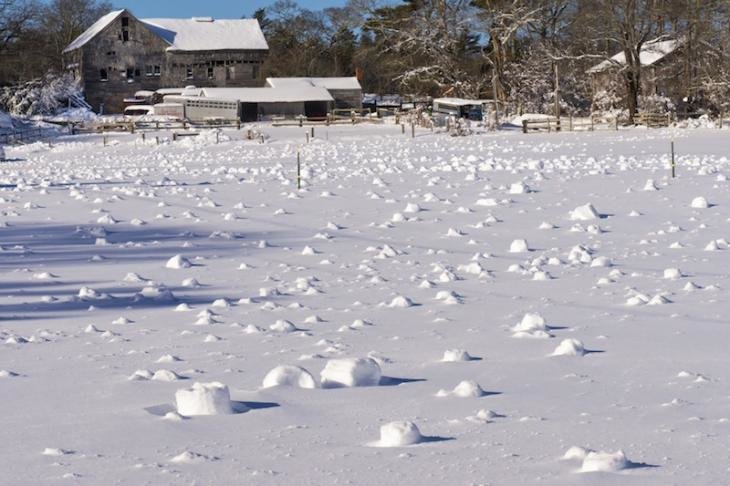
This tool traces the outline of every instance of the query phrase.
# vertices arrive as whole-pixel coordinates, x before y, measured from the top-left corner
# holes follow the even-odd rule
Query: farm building
[[[64,66],[81,81],[87,100],[96,111],[123,112],[125,99],[132,99],[137,91],[155,91],[161,88],[174,88],[187,85],[218,87],[250,87],[263,85],[258,71],[268,52],[268,45],[256,19],[232,19],[218,20],[210,18],[174,19],[139,19],[123,8],[105,15],[67,46],[64,52]]]
[[[668,98],[676,105],[681,104],[682,100],[691,95],[690,81],[692,76],[688,73],[686,60],[682,55],[684,42],[680,39],[655,39],[644,44],[640,52],[639,59],[642,67],[641,94],[645,96],[657,95]],[[615,91],[617,86],[621,86],[620,71],[627,66],[625,52],[621,52],[590,68],[587,72],[591,78],[591,84],[595,102],[598,95]]]
[[[278,117],[292,117],[305,116],[311,118],[324,118],[334,105],[335,100],[325,88],[311,86],[298,86],[294,88],[281,87],[277,88],[266,87],[260,88],[209,88],[189,89],[182,95],[173,95],[165,96],[165,103],[178,103],[184,107],[183,117],[195,121],[215,118],[228,120],[239,119],[245,122],[249,122]]]
[[[270,78],[266,78],[266,85],[273,88],[279,88],[292,90],[296,89],[321,88],[326,89],[334,100],[334,108],[339,109],[353,109],[360,110],[362,107],[362,87],[356,77],[304,77],[282,78]]]
[[[456,116],[460,118],[468,118],[477,120],[481,120],[482,116],[482,107],[488,101],[456,98],[437,98],[433,100],[433,112]]]

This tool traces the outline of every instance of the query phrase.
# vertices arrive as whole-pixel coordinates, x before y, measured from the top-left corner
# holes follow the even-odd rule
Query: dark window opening
[[[207,71],[208,79],[213,79],[214,77],[214,69],[213,67],[209,67]]]
[[[99,73],[101,82],[102,81],[108,81],[108,74],[106,69],[100,69]]]
[[[192,66],[187,66],[186,70],[187,72],[187,79],[193,79],[193,70]]]
[[[154,68],[154,76],[161,76],[161,66],[159,65],[155,65]]]
[[[122,33],[122,41],[124,42],[128,42],[129,40],[129,31],[127,30],[123,30]]]
[[[126,76],[127,80],[133,80],[134,78],[134,74],[135,70],[132,68],[127,68],[126,71]]]
[[[116,55],[116,52],[114,51],[109,51],[105,54],[107,54],[107,56],[112,56]]]
[[[134,74],[135,77],[139,77],[140,75],[140,69],[135,69]]]
[[[150,65],[146,65],[145,70],[145,75],[149,77],[153,75],[153,66]]]
[[[124,27],[128,27],[129,25],[129,18],[127,17],[122,17],[121,22],[122,20],[122,26]]]

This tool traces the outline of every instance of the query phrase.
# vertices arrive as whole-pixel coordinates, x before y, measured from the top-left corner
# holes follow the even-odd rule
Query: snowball
[[[321,383],[323,388],[341,387],[377,386],[380,382],[382,374],[380,367],[374,359],[370,358],[353,358],[351,359],[333,359],[329,360],[320,375]]]
[[[290,333],[296,331],[297,329],[291,322],[284,320],[278,320],[268,328],[274,332],[285,333]]]
[[[282,365],[276,367],[267,373],[263,381],[262,388],[268,388],[278,386],[292,386],[302,388],[311,389],[316,388],[316,384],[311,374],[305,369],[298,366],[286,365]]]
[[[600,218],[600,215],[593,206],[592,204],[585,204],[587,205],[579,206],[569,213],[570,220],[577,221],[587,221],[596,219]]]
[[[576,339],[564,339],[556,348],[552,354],[552,356],[583,356],[585,352],[584,346],[582,342]]]
[[[413,422],[407,421],[397,421],[388,423],[380,427],[380,440],[372,445],[379,447],[402,447],[417,444],[423,440],[423,438],[418,428]]]
[[[629,462],[623,452],[620,450],[614,453],[604,452],[588,452],[588,453],[582,463],[581,472],[614,472],[625,469],[629,466]]]
[[[230,398],[229,390],[227,386],[219,382],[203,383],[196,382],[189,389],[179,389],[175,394],[177,412],[181,415],[186,416],[232,414],[233,410]]]
[[[403,296],[395,296],[388,305],[388,307],[395,308],[406,308],[411,307],[415,304],[407,297]]]
[[[709,206],[707,199],[701,196],[693,199],[691,203],[691,207],[697,209],[707,209]]]

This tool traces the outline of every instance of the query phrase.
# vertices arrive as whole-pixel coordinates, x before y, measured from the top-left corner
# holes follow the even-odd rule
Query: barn
[[[162,88],[175,88],[188,85],[207,87],[249,87],[262,86],[260,67],[268,52],[268,45],[256,19],[214,19],[206,16],[187,19],[138,19],[127,9],[112,11],[101,18],[67,46],[63,52],[65,69],[74,74],[83,86],[87,100],[96,111],[120,114],[124,108],[124,98],[133,98],[137,91],[156,91]]]

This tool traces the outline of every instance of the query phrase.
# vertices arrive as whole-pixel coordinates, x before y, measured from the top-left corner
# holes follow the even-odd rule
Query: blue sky
[[[135,16],[144,18],[155,17],[178,17],[183,18],[195,16],[211,16],[217,18],[239,18],[244,15],[249,16],[257,9],[272,4],[276,0],[146,0],[110,0],[115,8],[129,8]],[[346,0],[299,0],[298,2],[302,7],[314,10],[335,6],[342,6]]]

